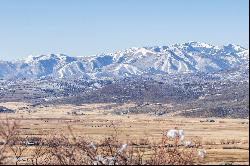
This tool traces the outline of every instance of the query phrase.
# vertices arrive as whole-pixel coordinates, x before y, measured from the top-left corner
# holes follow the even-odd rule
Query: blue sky
[[[221,45],[231,43],[239,44],[248,48],[249,40],[248,38],[249,32],[248,0],[0,0],[0,59],[7,60],[19,59],[30,55],[34,55],[52,53],[62,53],[74,56],[81,56],[129,48],[134,46],[138,47],[143,46],[166,45],[191,41],[201,41],[217,45]]]

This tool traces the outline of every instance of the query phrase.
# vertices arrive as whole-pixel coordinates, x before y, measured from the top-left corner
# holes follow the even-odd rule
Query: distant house
[[[0,113],[15,113],[15,111],[4,107],[0,106]]]

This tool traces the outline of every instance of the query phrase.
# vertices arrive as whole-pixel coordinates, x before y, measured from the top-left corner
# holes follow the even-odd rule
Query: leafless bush
[[[1,141],[0,148],[0,164],[4,164],[5,160],[7,159],[6,152],[6,151],[8,147],[13,147],[10,145],[12,145],[16,142],[18,133],[18,127],[19,129],[18,123],[17,123],[14,121],[12,121],[7,118],[6,117],[6,121],[0,122],[0,143]]]
[[[243,142],[241,140],[237,139],[221,139],[220,142],[220,144],[224,145],[227,144],[240,144]]]
[[[162,144],[159,144],[152,147],[153,154],[152,152],[150,159],[146,161],[147,164],[154,165],[166,165],[164,164],[173,165],[190,165],[195,163],[197,154],[197,149],[195,148],[187,148],[179,144],[179,139],[177,139],[173,140],[174,144],[169,144],[168,140],[167,140],[163,138]],[[193,147],[197,147],[200,145],[196,145]]]
[[[118,139],[119,132],[115,124],[112,121],[110,126],[113,126],[113,133],[108,137],[96,142],[90,139],[83,137],[75,136],[71,127],[68,127],[69,133],[68,135],[64,134],[59,135],[55,134],[41,139],[32,137],[21,138],[18,134],[18,124],[7,121],[2,123],[0,129],[0,138],[5,141],[0,150],[6,151],[7,149],[11,158],[16,165],[21,164],[28,164],[39,165],[43,164],[50,165],[116,165],[144,165],[148,164],[153,165],[163,165],[167,164],[176,165],[186,165],[195,163],[197,158],[197,148],[202,146],[198,138],[193,139],[195,146],[191,148],[186,147],[180,144],[179,140],[169,140],[164,136],[160,142],[152,142],[147,138],[135,140],[136,143],[124,142]],[[9,157],[6,152],[0,153],[0,164],[6,164],[5,158]],[[29,150],[29,156],[24,162],[23,158],[27,153]]]
[[[204,143],[204,145],[216,145],[216,141],[212,140],[206,140]]]

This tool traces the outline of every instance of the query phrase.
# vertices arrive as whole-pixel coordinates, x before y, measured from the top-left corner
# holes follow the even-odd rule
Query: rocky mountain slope
[[[67,104],[78,105],[93,103],[113,103],[112,109],[114,114],[149,114],[159,116],[163,115],[170,116],[203,117],[249,118],[249,50],[239,46],[231,44],[219,47],[197,42],[188,42],[190,43],[176,44],[171,46],[132,48],[122,51],[111,53],[80,57],[73,57],[61,54],[55,54],[35,56],[29,56],[27,59],[10,62],[0,61],[0,102],[23,102],[30,103],[30,107]],[[126,103],[134,103],[135,106],[127,108],[121,109],[115,105],[126,105]],[[1,112],[6,112],[4,108]]]
[[[57,78],[75,78],[92,79],[115,78],[122,78],[147,74],[169,74],[192,73],[202,72],[207,73],[232,69],[242,65],[248,64],[249,58],[249,50],[237,45],[231,44],[221,47],[199,42],[188,42],[190,43],[176,44],[169,46],[159,46],[153,47],[133,48],[127,49],[123,51],[119,51],[112,53],[93,55],[95,56],[73,57],[62,54],[54,54],[34,56],[30,56],[25,59],[12,62],[0,61],[0,78],[4,79],[15,78],[50,78],[48,77]]]

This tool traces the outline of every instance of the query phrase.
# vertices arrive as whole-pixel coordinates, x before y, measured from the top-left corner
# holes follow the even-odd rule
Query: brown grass
[[[198,146],[202,145],[207,150],[207,157],[203,160],[198,162],[202,164],[218,164],[222,162],[230,162],[234,164],[249,164],[248,150],[249,142],[248,143],[249,134],[248,130],[249,124],[244,122],[248,122],[248,120],[240,119],[215,119],[216,123],[200,123],[201,118],[165,117],[158,117],[146,115],[137,115],[121,116],[108,114],[112,111],[101,109],[102,104],[92,105],[75,106],[69,105],[36,107],[29,107],[31,113],[19,112],[15,114],[8,114],[10,124],[20,121],[18,130],[20,139],[35,140],[40,144],[33,146],[29,146],[23,151],[23,155],[18,162],[18,164],[33,163],[49,163],[51,155],[50,148],[43,148],[52,140],[62,140],[67,139],[72,143],[73,139],[72,132],[77,141],[83,140],[89,144],[92,142],[97,146],[106,139],[111,138],[113,134],[118,132],[117,137],[120,146],[127,143],[129,145],[126,152],[128,153],[133,149],[134,154],[138,154],[136,158],[139,163],[140,156],[143,156],[143,162],[150,159],[154,151],[153,147],[162,145],[162,132],[177,127],[184,130],[186,139],[192,141]],[[84,116],[76,116],[68,115],[66,113],[76,109],[88,110]],[[0,150],[9,156],[13,155],[11,149],[5,146],[2,146],[1,142],[5,142],[0,137]],[[7,107],[17,110],[22,107],[28,105],[15,103],[3,103]],[[242,143],[226,144],[221,144],[221,140],[237,140]],[[0,122],[5,122],[6,117],[5,114],[0,114]],[[13,158],[5,158],[4,161],[10,163],[15,164]],[[58,159],[54,156],[52,161],[60,164]],[[67,152],[61,152],[70,155],[72,148],[69,148]],[[193,148],[184,148],[189,152]],[[175,142],[170,140],[169,145]],[[73,161],[66,160],[68,163]],[[114,130],[114,125],[116,128],[116,132]],[[71,132],[68,127],[70,125]],[[231,147],[229,148],[222,148],[224,147]],[[3,156],[1,152],[0,157]],[[45,156],[44,153],[49,154]]]
[[[147,164],[154,165],[190,165],[198,162],[196,152],[199,145],[192,149],[181,146],[179,139],[173,140],[174,144],[170,144],[165,136],[159,144],[154,144],[147,139],[139,139],[137,146],[122,143],[122,141],[117,138],[119,132],[113,122],[111,125],[113,128],[113,133],[109,137],[94,143],[83,137],[76,137],[71,127],[67,126],[70,134],[68,137],[64,135],[51,135],[45,139],[34,139],[37,141],[32,143],[32,147],[30,140],[35,140],[27,137],[23,139],[20,134],[19,126],[17,123],[7,120],[1,123],[0,132],[0,139],[4,140],[5,144],[1,145],[1,153],[0,164],[9,164],[13,163],[16,165],[23,164],[42,165],[40,164],[61,165],[118,165],[143,165]],[[27,158],[27,152],[29,152],[29,156]],[[146,146],[140,146],[142,145],[148,145]]]

